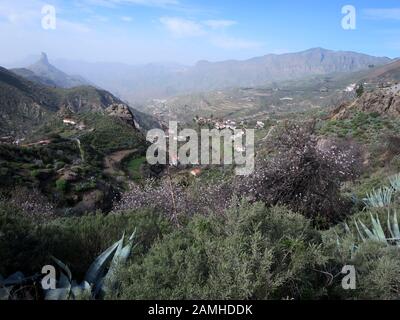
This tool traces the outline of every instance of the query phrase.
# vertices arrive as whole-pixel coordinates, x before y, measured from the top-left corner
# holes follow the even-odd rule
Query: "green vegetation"
[[[351,138],[364,143],[376,143],[380,138],[386,134],[400,134],[400,122],[398,119],[384,116],[379,116],[379,114],[373,113],[356,112],[354,115],[347,119],[341,120],[330,120],[322,124],[319,132],[324,135],[332,136],[336,136],[340,138]]]
[[[0,274],[9,276],[0,279],[0,298],[112,299],[400,299],[400,236],[397,212],[400,208],[400,175],[393,175],[400,171],[400,120],[375,113],[354,112],[345,120],[322,120],[328,114],[323,106],[336,88],[326,79],[309,79],[301,84],[286,83],[286,87],[298,89],[292,98],[283,90],[249,88],[180,98],[171,109],[178,108],[182,100],[187,106],[205,103],[207,110],[216,116],[248,117],[247,124],[252,127],[259,118],[266,126],[256,132],[257,155],[255,173],[247,177],[235,177],[231,166],[201,167],[197,177],[190,175],[191,167],[150,168],[143,155],[147,145],[142,134],[120,119],[102,114],[102,97],[111,103],[112,97],[93,88],[49,89],[57,101],[73,100],[72,108],[77,107],[78,97],[90,100],[96,113],[83,102],[81,111],[71,114],[78,125],[63,124],[62,118],[45,116],[55,121],[45,121],[22,146],[0,145]],[[58,290],[46,294],[38,289],[41,267],[47,264],[56,264],[59,272]],[[354,265],[357,273],[357,290],[343,291],[341,271],[344,265]],[[17,88],[22,90],[26,84],[17,82]],[[17,280],[28,274],[23,285]],[[317,84],[325,90],[312,91]],[[272,125],[276,129],[265,139]],[[310,108],[318,99],[320,107]],[[239,101],[232,107],[230,100]],[[274,104],[274,111],[266,107]],[[129,236],[136,229],[135,238]]]
[[[63,193],[67,191],[68,185],[67,181],[65,181],[65,180],[61,178],[56,181],[56,187],[58,191],[63,192]]]
[[[136,180],[140,180],[142,177],[141,169],[143,164],[144,164],[147,162],[146,157],[139,157],[141,158],[137,158],[131,159],[128,163],[127,168],[129,172],[131,179]]]
[[[83,115],[80,119],[90,127],[96,128],[95,130],[85,134],[80,138],[83,145],[88,145],[93,149],[103,154],[108,154],[118,150],[129,149],[137,149],[144,150],[146,145],[142,134],[132,128],[121,120],[111,117],[94,113],[89,113]]]
[[[356,90],[356,95],[357,97],[361,97],[362,96],[364,92],[364,88],[363,84],[359,84]]]

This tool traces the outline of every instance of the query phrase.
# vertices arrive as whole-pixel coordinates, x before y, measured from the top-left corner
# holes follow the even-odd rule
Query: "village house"
[[[265,126],[264,122],[260,121],[257,121],[256,125],[256,129],[261,129],[265,127]]]
[[[76,125],[76,122],[73,120],[69,118],[65,118],[64,120],[63,118],[63,123],[65,124],[72,125]]]
[[[192,170],[191,169],[190,174],[195,177],[199,177],[201,175],[202,171],[200,168],[196,168]]]

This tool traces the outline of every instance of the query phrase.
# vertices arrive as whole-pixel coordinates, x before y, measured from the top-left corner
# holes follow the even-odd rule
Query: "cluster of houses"
[[[3,136],[5,137],[0,137],[0,144],[13,144],[19,146],[25,147],[29,147],[41,145],[47,145],[51,143],[51,140],[41,140],[37,142],[26,144],[24,144],[25,138],[21,138],[15,139],[14,137],[10,136]]]
[[[236,130],[238,126],[242,128],[246,125],[245,121],[240,121],[239,123],[233,120],[228,119],[226,120],[216,119],[212,118],[196,117],[195,119],[194,117],[194,122],[200,126],[210,125],[211,126],[218,130],[230,129],[231,131]],[[261,121],[257,121],[255,128],[256,129],[261,129],[265,127],[265,123]]]
[[[25,140],[25,138],[17,138],[17,139],[12,136],[2,136],[4,137],[0,137],[0,144],[7,144],[22,145]]]
[[[85,130],[86,129],[86,125],[82,122],[78,123],[74,120],[70,118],[64,118],[63,121],[63,123],[70,126],[74,126],[77,129],[81,131]]]
[[[0,144],[13,144],[18,146],[22,146],[26,147],[38,145],[47,145],[51,143],[51,141],[49,140],[43,140],[33,143],[28,144],[24,144],[25,138],[20,138],[16,139],[15,137],[11,136],[3,136],[1,137],[0,138]],[[73,126],[77,129],[81,131],[85,130],[86,129],[86,125],[82,122],[79,123],[74,120],[70,118],[64,118],[63,121],[64,124],[69,126]]]

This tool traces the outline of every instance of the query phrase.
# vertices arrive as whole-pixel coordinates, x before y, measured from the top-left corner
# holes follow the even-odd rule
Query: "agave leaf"
[[[6,286],[16,285],[20,284],[24,281],[25,277],[23,273],[21,272],[16,272],[3,281],[3,285]]]
[[[397,192],[398,191],[400,191],[400,174],[397,174],[389,178],[390,184],[393,189]]]
[[[45,296],[45,300],[68,300],[70,293],[70,288],[60,288],[52,290],[47,290]]]
[[[71,289],[72,294],[74,298],[75,299],[76,299],[86,294],[89,296],[91,296],[92,292],[90,284],[88,282],[84,281],[79,285],[74,281],[73,281]]]
[[[58,287],[61,288],[69,288],[71,287],[71,283],[69,278],[63,273],[65,272],[61,272],[60,277],[58,283]]]
[[[13,289],[13,286],[9,286],[11,287],[0,287],[0,301],[8,300],[10,298],[12,289]]]
[[[118,265],[119,261],[119,257],[123,249],[123,245],[125,237],[125,233],[124,233],[120,241],[119,241],[117,249],[114,255],[109,269],[112,269]]]
[[[369,239],[374,240],[378,240],[374,234],[365,226],[361,220],[359,220],[359,222],[361,226],[363,229],[363,230]]]
[[[69,284],[72,280],[72,275],[70,270],[68,266],[56,258],[55,257],[51,257],[53,261],[55,261],[58,266],[62,269],[63,273],[61,275],[64,273],[67,277]]]
[[[390,210],[388,210],[387,222],[387,226],[390,234],[392,238],[395,238],[395,235],[392,227],[391,220]]]
[[[373,229],[372,229],[375,236],[379,241],[387,243],[387,241],[386,237],[379,220],[378,216],[377,215],[375,219],[372,214],[371,212],[371,219],[373,227]]]
[[[120,250],[117,250],[111,265],[106,275],[102,280],[101,287],[102,293],[103,295],[113,290],[116,284],[114,277],[116,271],[118,266],[126,262],[130,255],[132,250],[134,240],[136,233],[136,228],[129,239],[127,244]]]
[[[136,235],[136,228],[130,237],[127,244],[121,251],[119,255],[119,262],[121,263],[125,263],[129,257],[132,251],[133,247],[134,239]]]
[[[124,239],[121,239],[108,248],[108,249],[99,256],[96,259],[89,268],[85,276],[85,281],[86,281],[92,285],[96,285],[98,281],[101,277],[107,265],[113,257],[117,249],[120,245],[123,240]]]
[[[365,242],[366,240],[363,234],[360,229],[356,220],[354,220],[355,225],[359,235],[362,241]]]
[[[399,238],[400,240],[400,230],[397,217],[397,211],[394,211],[393,218],[393,220],[392,224],[394,236],[395,238]]]

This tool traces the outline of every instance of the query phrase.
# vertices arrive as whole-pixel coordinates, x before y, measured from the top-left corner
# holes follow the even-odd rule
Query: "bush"
[[[355,244],[355,240],[353,236],[349,235],[340,235],[339,245],[337,239],[338,230],[330,230],[324,237],[324,243],[325,253],[330,259],[326,272],[331,274],[334,281],[328,292],[330,299],[373,299],[371,300],[393,299],[398,300],[400,296],[400,251],[399,247],[393,246],[387,246],[379,242],[369,240]],[[341,268],[345,265],[350,265],[355,267],[356,273],[356,290],[352,290],[344,291],[341,285],[341,277],[334,277],[334,275],[340,275]]]
[[[128,212],[106,215],[92,215],[80,217],[57,218],[45,221],[38,221],[17,211],[15,207],[11,207],[0,203],[0,274],[11,274],[19,270],[27,274],[32,274],[40,271],[43,265],[51,263],[50,255],[54,256],[68,264],[77,278],[82,277],[93,260],[110,245],[120,238],[122,233],[131,233],[136,227],[139,237],[139,244],[135,250],[135,254],[143,254],[148,250],[154,241],[172,230],[167,220],[151,210],[143,210],[139,212]]]
[[[258,203],[251,205],[243,203],[226,211],[226,215],[195,216],[185,227],[170,234],[154,244],[148,253],[141,259],[136,259],[119,271],[118,276],[122,286],[118,295],[110,298],[135,299],[280,299],[288,297],[299,298],[311,298],[320,295],[318,284],[319,273],[312,270],[316,265],[324,263],[325,259],[321,254],[319,234],[310,227],[310,223],[307,219],[284,208],[267,208],[262,204]]]
[[[313,133],[313,126],[292,124],[280,130],[273,142],[272,147],[275,152],[270,158],[259,161],[254,173],[250,177],[237,179],[237,189],[236,193],[251,199],[264,202],[269,205],[286,205],[295,212],[302,213],[313,220],[316,225],[324,227],[341,220],[350,212],[350,202],[341,196],[341,187],[342,183],[357,176],[361,167],[360,162],[360,154],[357,146],[350,143],[340,144],[332,141],[317,140]]]
[[[57,190],[63,193],[65,193],[67,190],[68,186],[68,182],[65,180],[61,178],[56,181],[56,186]]]

